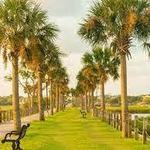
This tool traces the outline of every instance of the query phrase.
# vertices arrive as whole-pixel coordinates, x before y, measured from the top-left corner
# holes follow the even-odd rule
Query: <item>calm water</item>
[[[135,117],[135,116],[142,117],[150,117],[150,114],[146,113],[144,114],[133,114],[131,115],[132,119],[133,121]]]

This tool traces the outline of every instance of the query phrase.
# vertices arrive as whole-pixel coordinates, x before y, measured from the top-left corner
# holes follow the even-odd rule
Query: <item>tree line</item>
[[[60,50],[55,41],[59,32],[58,28],[55,24],[48,21],[48,16],[46,11],[42,10],[40,4],[33,2],[29,0],[4,0],[0,2],[0,47],[4,62],[5,66],[7,66],[8,60],[12,65],[12,74],[7,77],[8,80],[12,82],[12,98],[13,112],[14,128],[19,131],[21,127],[21,120],[19,100],[19,85],[23,87],[24,92],[28,95],[28,99],[30,102],[30,106],[31,110],[33,109],[34,105],[33,105],[35,98],[38,99],[38,104],[39,120],[44,121],[45,119],[44,115],[44,111],[43,90],[46,89],[47,103],[47,109],[51,109],[51,114],[53,114],[55,106],[57,112],[64,108],[64,98],[68,91],[68,77],[66,69],[62,64],[61,59],[64,55]]]
[[[85,104],[81,105],[89,112],[89,108],[94,108],[93,95],[94,91],[97,85],[100,84],[101,102],[101,109],[103,116],[105,112],[105,97],[104,90],[105,84],[110,77],[114,79],[120,78],[121,107],[122,113],[122,136],[127,138],[128,134],[128,116],[127,79],[127,59],[130,59],[132,56],[132,50],[134,41],[137,40],[141,42],[144,49],[150,57],[150,46],[149,42],[150,32],[150,2],[147,0],[100,0],[102,1],[96,0],[88,11],[87,15],[80,24],[80,27],[78,33],[82,39],[88,42],[92,47],[92,52],[84,54],[83,59],[82,57],[83,67],[77,76],[78,82],[75,94],[80,97],[85,99]],[[120,67],[120,72],[118,71]]]

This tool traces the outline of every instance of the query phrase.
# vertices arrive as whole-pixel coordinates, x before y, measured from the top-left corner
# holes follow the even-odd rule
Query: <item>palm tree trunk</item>
[[[89,93],[89,110],[91,110],[92,106],[92,90],[90,90]]]
[[[105,94],[104,83],[100,83],[100,87],[101,97],[101,108],[102,116],[102,120],[104,120],[105,110]]]
[[[94,89],[92,87],[91,94],[91,106],[92,116],[94,116]]]
[[[31,97],[31,110],[32,114],[34,113],[38,113],[34,110],[34,102],[36,95],[35,90],[35,88]]]
[[[48,91],[48,83],[46,81],[46,107],[47,111],[49,108],[49,104]]]
[[[94,89],[92,89],[91,94],[91,101],[92,105],[91,103],[92,106],[92,110],[94,107]]]
[[[57,105],[57,104],[56,100],[57,102],[57,95],[55,90],[55,93],[53,95],[54,107],[55,109]],[[55,88],[56,90],[56,85]]]
[[[31,114],[33,114],[34,101],[34,96],[33,95],[30,97],[31,101],[31,107],[30,105],[31,110]]]
[[[65,97],[63,93],[62,95],[62,109],[64,112],[65,108]]]
[[[59,88],[57,84],[56,87],[56,112],[59,112]]]
[[[53,102],[53,107],[56,108],[56,94],[57,96],[56,91],[56,85],[53,86],[54,90],[53,92],[52,90]]]
[[[88,101],[87,97],[88,99],[87,95],[87,91],[85,91],[85,109],[87,112],[87,106],[88,108],[87,104],[88,106]]]
[[[30,117],[31,113],[31,98],[29,93],[27,94],[28,96],[28,107],[29,111],[28,112]]]
[[[53,99],[52,86],[52,80],[50,80],[50,106],[51,110],[50,108],[51,114],[52,116],[54,113],[54,104]]]
[[[14,129],[18,131],[21,129],[21,117],[20,113],[19,100],[19,90],[18,75],[18,57],[16,56],[14,56],[12,62],[12,95],[13,111],[13,115],[14,125]]]
[[[87,112],[90,112],[90,91],[88,91],[87,94]]]
[[[39,69],[38,74],[38,98],[39,112],[39,119],[40,121],[44,121],[45,120],[44,113],[44,107],[42,93],[42,79],[41,72]]]
[[[126,56],[127,55],[123,54],[121,56],[121,99],[122,115],[122,137],[127,137],[128,135],[128,108],[127,93],[127,71],[126,60]]]
[[[81,95],[81,109],[84,110],[85,103],[84,102],[84,97],[85,96]]]
[[[62,96],[60,87],[60,85],[58,89],[59,93],[59,111],[63,110],[61,109],[62,107],[61,108],[62,102]]]

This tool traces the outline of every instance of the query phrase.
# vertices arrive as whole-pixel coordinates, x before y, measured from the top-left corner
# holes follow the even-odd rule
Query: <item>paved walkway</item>
[[[12,130],[13,130],[13,121],[8,121],[10,122],[7,122],[0,124],[0,137],[4,136],[6,133]],[[33,121],[39,120],[39,114],[35,114],[30,116],[24,117],[21,119],[22,123],[22,124],[31,123]],[[50,111],[45,111],[45,116],[47,117],[50,113]]]

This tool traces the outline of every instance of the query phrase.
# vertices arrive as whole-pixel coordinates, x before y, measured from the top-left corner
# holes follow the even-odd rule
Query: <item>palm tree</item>
[[[0,46],[3,52],[4,63],[8,63],[7,62],[8,55],[12,64],[12,92],[13,110],[14,128],[19,131],[21,127],[21,121],[19,103],[19,95],[18,76],[18,62],[20,57],[21,57],[22,52],[26,53],[25,48],[25,42],[27,37],[25,33],[27,32],[26,28],[28,25],[27,18],[30,11],[32,5],[31,4],[28,0],[21,0],[23,1],[17,0],[4,0],[0,5],[0,13],[1,11],[0,18],[1,23],[0,26]]]
[[[109,48],[105,48],[103,49],[99,47],[95,47],[97,48],[94,48],[91,54],[90,53],[86,53],[83,58],[83,62],[87,65],[89,65],[94,66],[97,73],[97,77],[99,81],[101,97],[101,104],[102,114],[102,118],[104,121],[105,105],[105,83],[108,81],[109,77],[113,77],[114,80],[118,78],[119,77],[118,73],[119,63],[120,63],[118,58],[113,56],[111,50]]]
[[[94,65],[90,64],[84,64],[85,66],[83,68],[82,72],[83,74],[86,78],[88,82],[88,91],[87,98],[88,96],[87,100],[88,102],[88,106],[87,108],[89,112],[91,110],[89,110],[91,107],[93,111],[94,107],[94,93],[96,86],[97,82],[97,78],[96,69]],[[88,62],[87,58],[88,59],[86,56],[82,59],[86,59]]]
[[[62,85],[63,83],[68,84],[68,79],[67,75],[66,70],[64,67],[60,66],[61,67],[55,68],[55,70],[53,72],[53,76],[54,78],[53,79],[55,83],[55,87],[56,91],[55,90],[56,94],[56,112],[59,112],[61,109],[61,103],[62,105],[61,101],[61,97]]]
[[[65,106],[65,97],[67,97],[69,90],[68,84],[69,82],[69,78],[67,74],[66,70],[64,70],[61,75],[60,84],[60,88],[61,86],[60,91],[60,101],[61,99],[60,103],[61,101],[60,106],[60,110],[63,110],[64,112]]]
[[[48,36],[46,35],[45,34],[46,38],[48,38],[50,42],[45,44],[45,43],[43,39],[43,34],[41,39],[39,39],[41,43],[40,43],[41,45],[40,46],[38,42],[37,45],[39,47],[35,47],[39,50],[38,57],[37,55],[33,57],[32,61],[31,62],[31,67],[35,67],[33,68],[35,69],[37,73],[38,83],[38,94],[39,110],[39,120],[43,121],[45,120],[44,117],[44,106],[42,92],[42,82],[44,81],[41,79],[45,77],[45,65],[47,65],[47,52],[49,52],[49,56],[51,55],[50,59],[53,55],[53,50],[50,43],[51,38],[54,38],[55,36],[55,27],[54,30],[49,30],[49,31],[45,28],[44,30],[46,31],[41,31],[47,34],[52,35],[52,31],[53,33],[54,31],[53,36],[52,36],[47,37]],[[38,36],[37,34],[37,38],[40,38],[39,34]]]
[[[83,87],[80,83],[80,81],[78,81],[76,88],[72,90],[71,91],[72,96],[76,98],[77,100],[81,100],[80,101],[79,103],[81,104],[81,108],[83,111],[84,107],[84,99],[83,101],[84,91]]]
[[[53,73],[56,67],[57,68],[59,67],[61,63],[60,58],[61,55],[62,57],[62,54],[59,49],[60,48],[57,48],[54,44],[50,43],[52,44],[50,48],[49,46],[49,50],[48,48],[46,52],[45,62],[45,66],[46,70],[45,71],[48,77],[48,80],[50,87],[49,93],[50,97],[50,105],[51,115],[53,115],[54,111],[54,103],[52,90],[53,86],[53,78],[55,78],[55,76],[53,76]]]
[[[12,63],[12,87],[13,103],[14,125],[15,129],[20,130],[21,126],[20,111],[19,107],[18,76],[18,65],[19,57],[25,63],[30,60],[31,63],[31,58],[35,60],[33,61],[32,62],[32,66],[35,66],[34,62],[35,63],[42,61],[39,56],[44,53],[43,52],[43,47],[46,47],[47,43],[55,37],[55,33],[57,30],[54,25],[50,24],[47,24],[47,18],[48,18],[44,11],[41,10],[38,4],[30,3],[30,1],[28,0],[4,0],[0,5],[0,9],[1,13],[0,18],[1,22],[0,35],[0,45],[3,52],[4,61],[7,62],[8,55]],[[38,72],[39,84],[38,82],[39,87],[39,91],[42,91],[41,90],[41,70],[39,66],[38,67]],[[43,101],[42,100],[41,96],[42,98],[41,92],[39,92],[39,102]],[[40,115],[40,118],[43,119],[42,115]],[[38,108],[41,110],[41,107]]]
[[[97,81],[97,76],[96,67],[94,66],[92,61],[94,60],[90,58],[92,58],[90,54],[89,53],[85,53],[83,57],[82,58],[83,63],[84,67],[84,71],[83,72],[86,77],[89,81],[89,97],[91,101],[89,102],[92,109],[94,108],[94,93],[96,86],[98,79]],[[91,94],[91,98],[90,96]]]
[[[127,90],[127,74],[126,57],[132,56],[131,55],[130,49],[134,39],[136,38],[142,41],[147,40],[149,36],[150,28],[149,18],[150,16],[150,2],[147,0],[116,0],[118,1],[110,0],[101,0],[103,1],[98,1],[94,3],[94,4],[91,8],[87,18],[83,20],[85,21],[81,24],[81,27],[79,31],[79,35],[84,39],[88,40],[91,44],[102,43],[109,44],[110,42],[115,54],[119,55],[121,64],[121,90],[122,112],[122,134],[123,138],[128,136],[127,130],[128,132],[128,113]]]
[[[28,45],[28,49],[30,50],[32,55],[28,61],[25,60],[25,62],[29,68],[35,71],[37,75],[38,83],[38,95],[39,113],[39,120],[43,121],[45,120],[44,115],[44,106],[42,92],[42,78],[44,78],[45,73],[44,75],[45,64],[47,60],[47,55],[49,51],[50,55],[52,52],[54,39],[56,38],[58,30],[56,26],[55,25],[51,23],[47,23],[47,18],[48,18],[46,13],[40,9],[41,8],[37,6],[36,8],[32,10],[32,13],[34,17],[34,20],[36,16],[37,17],[38,23],[35,22],[35,27],[36,28],[30,29],[34,31],[34,33],[31,37]],[[31,22],[30,22],[31,24],[33,23]]]
[[[91,86],[91,84],[87,76],[87,68],[82,68],[79,72],[76,78],[77,78],[78,82],[78,87],[80,87],[81,92],[83,89],[84,94],[83,94],[85,98],[84,97],[84,101],[81,101],[84,103],[82,105],[85,111],[86,110],[88,113],[89,109],[89,104],[88,93]]]

